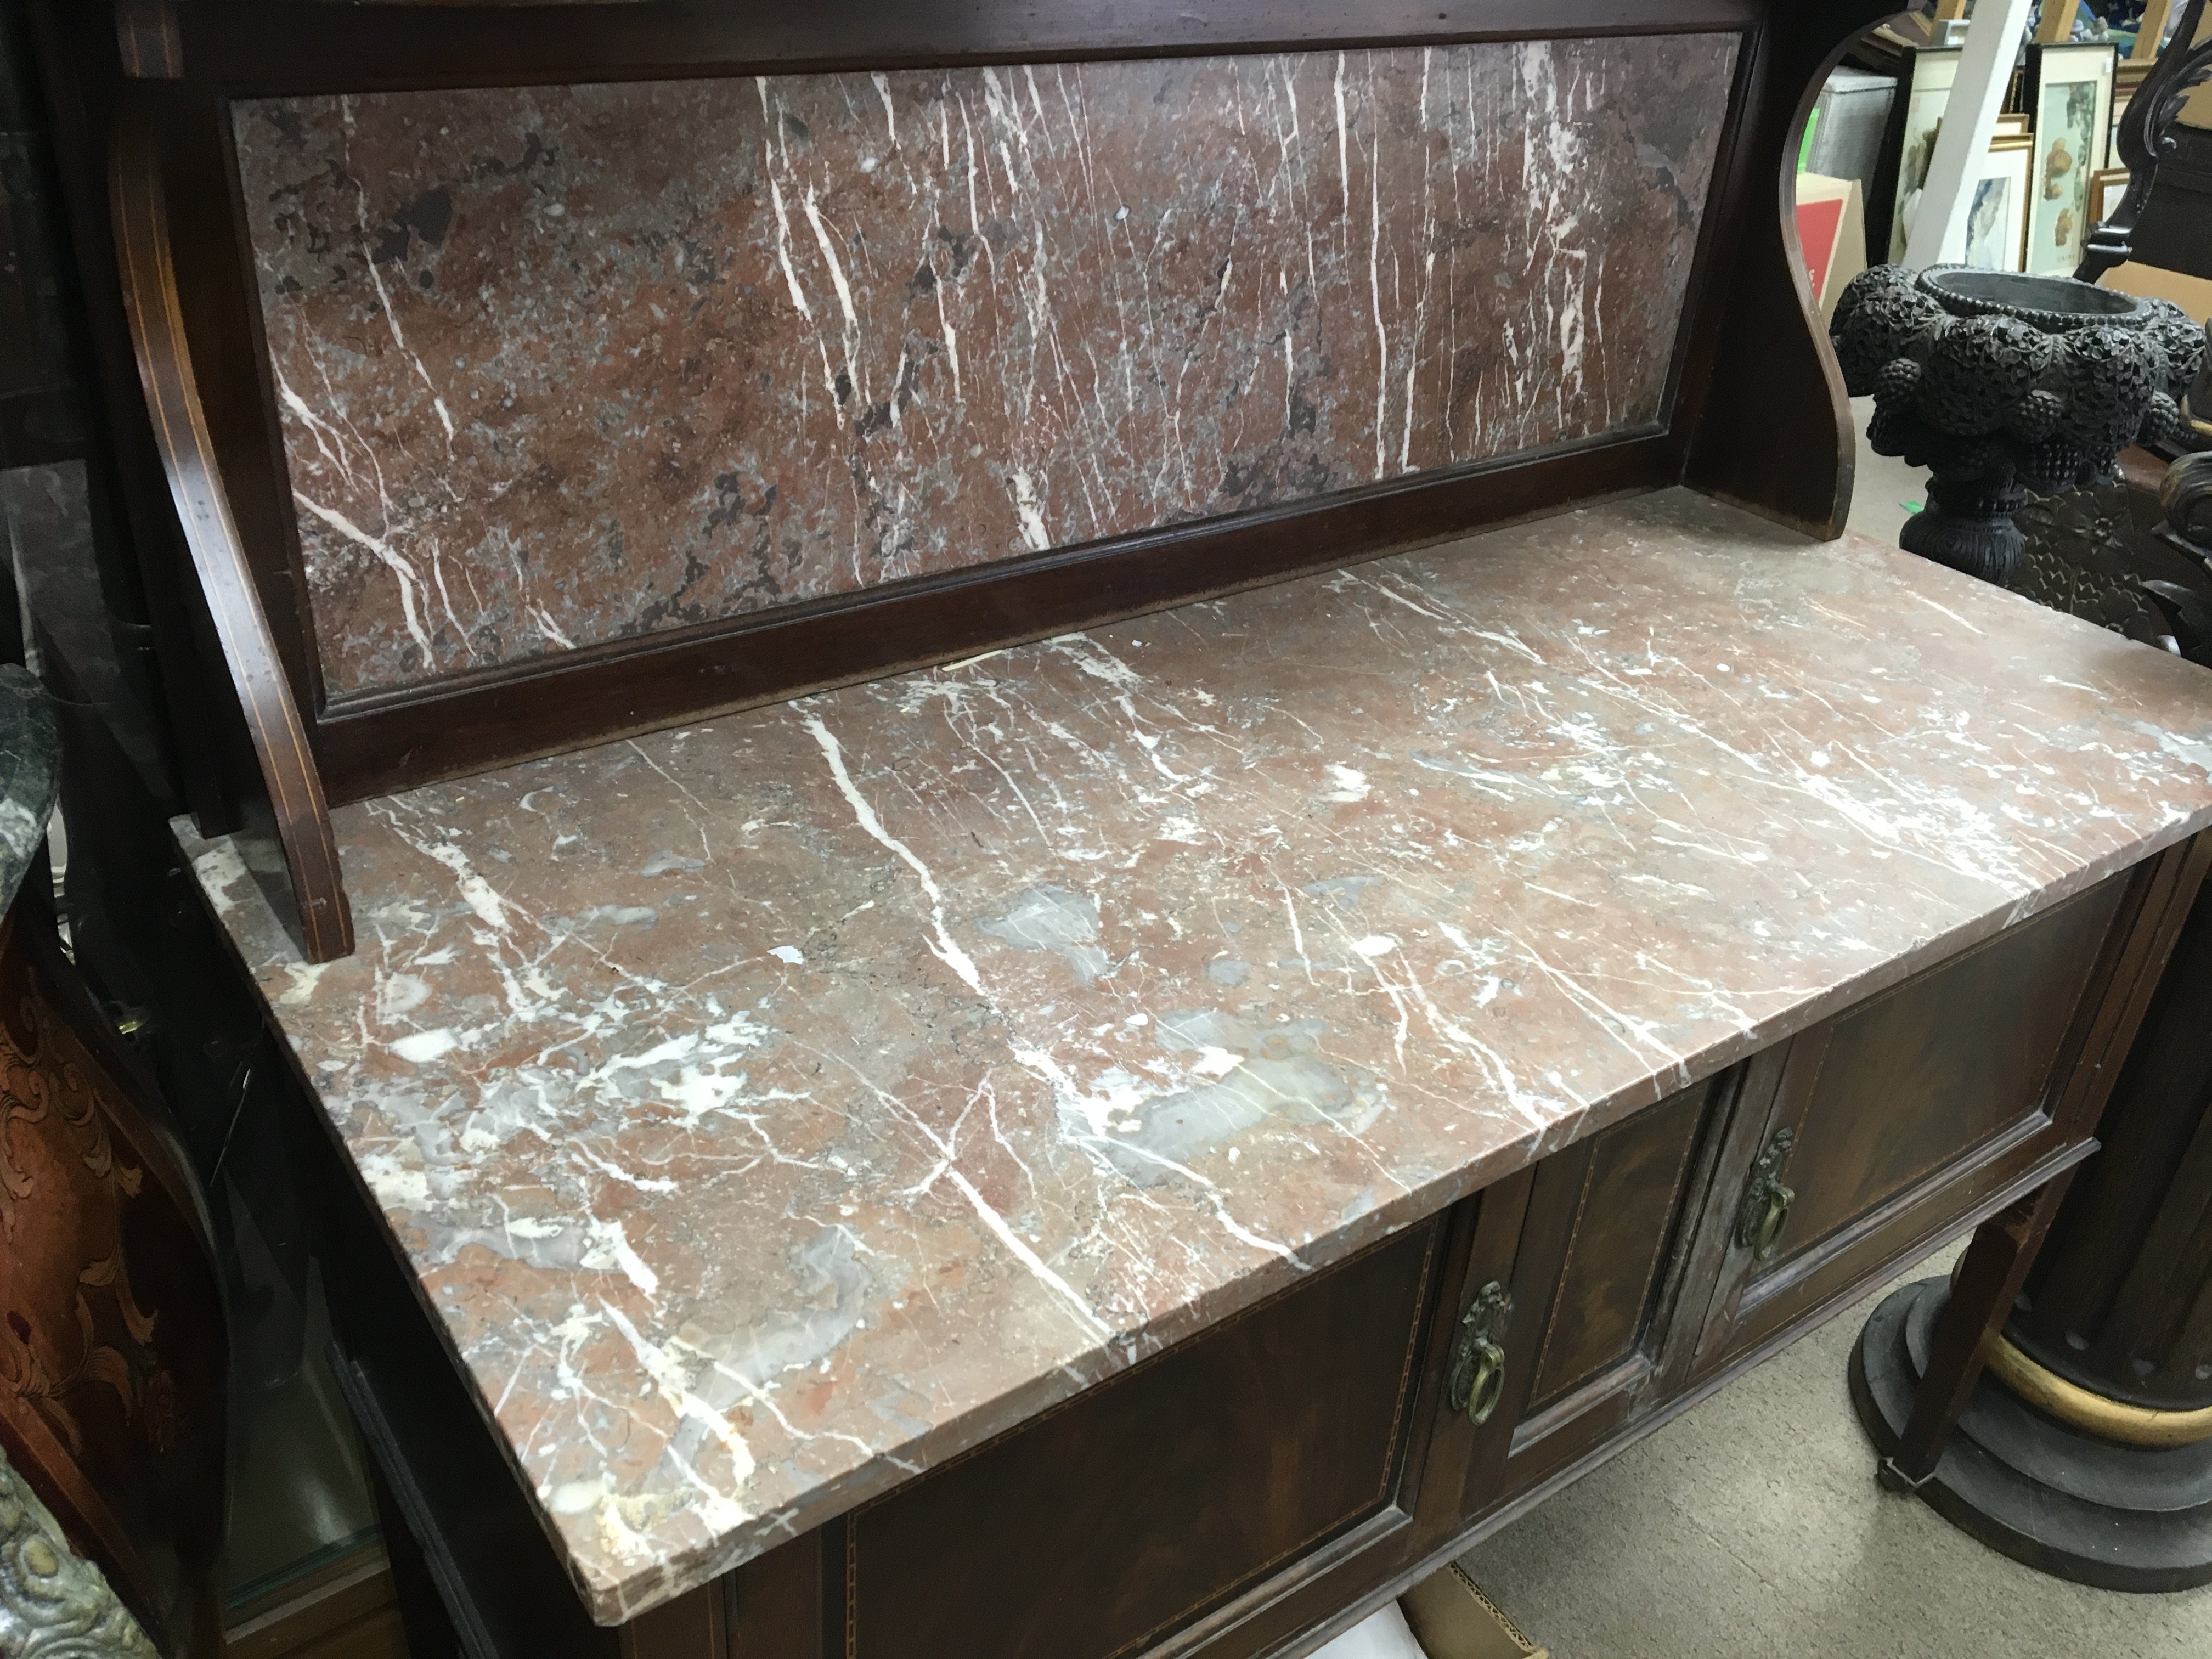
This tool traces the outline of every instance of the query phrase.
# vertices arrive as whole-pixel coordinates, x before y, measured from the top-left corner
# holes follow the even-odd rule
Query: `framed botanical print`
[[[2090,180],[2106,164],[2117,65],[2117,48],[2112,42],[2031,46],[2026,66],[2027,106],[2035,124],[2026,270],[2033,274],[2069,275],[2080,263],[2091,221]]]
[[[2022,267],[2033,146],[2029,138],[2000,137],[1985,150],[1979,170],[1970,181],[1963,263],[1983,269],[2018,272]]]
[[[1909,82],[1899,101],[1902,106],[1902,142],[1888,232],[1887,258],[1893,261],[1903,259],[1924,186],[1937,136],[1963,54],[1961,48],[1931,48],[1915,51],[1911,60]]]

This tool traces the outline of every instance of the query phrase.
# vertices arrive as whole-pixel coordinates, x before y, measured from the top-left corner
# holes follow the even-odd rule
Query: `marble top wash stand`
[[[217,657],[165,641],[180,696],[210,684],[197,821],[178,823],[210,938],[282,1052],[325,1207],[343,1378],[380,1468],[412,1643],[477,1656],[1297,1655],[1936,1243],[2042,1192],[2093,1150],[2103,1094],[2212,852],[2212,702],[2191,666],[1847,536],[1850,434],[1778,187],[1806,100],[1869,5],[1723,0],[1118,8],[860,4],[765,22],[702,5],[301,8],[208,2],[119,9],[123,76],[87,94],[114,123],[117,268],[160,470],[137,507],[180,525]]]

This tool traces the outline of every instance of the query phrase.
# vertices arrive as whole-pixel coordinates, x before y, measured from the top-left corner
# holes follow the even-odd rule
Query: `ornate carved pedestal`
[[[1868,1322],[1853,1360],[1850,1386],[1863,1424],[1887,1456],[1885,1482],[1917,1490],[1942,1515],[1997,1549],[2063,1577],[2112,1589],[2165,1591],[2212,1582],[2212,886],[2202,891],[2107,1111],[2102,1151],[2075,1181],[2056,1218],[1934,1471],[1918,1482],[1899,1448],[1912,1412],[1964,1377],[1961,1367],[1931,1358],[1951,1284],[1934,1278],[1892,1294]],[[1978,1264],[1971,1254],[1957,1279],[1968,1302]]]
[[[2012,520],[2030,489],[2049,495],[2111,477],[2118,450],[2136,442],[2154,442],[2180,428],[2179,399],[2202,364],[2205,346],[2196,325],[2168,301],[2141,299],[2073,280],[1944,266],[1917,273],[1902,265],[1881,265],[1860,274],[1838,301],[1832,339],[1850,394],[1875,399],[1868,438],[1876,452],[1931,469],[1928,507],[1909,520],[1899,540],[1905,550],[1991,581],[2004,582],[2019,561],[2025,542]]]

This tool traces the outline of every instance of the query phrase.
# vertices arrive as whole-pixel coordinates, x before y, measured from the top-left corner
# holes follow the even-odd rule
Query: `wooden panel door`
[[[1856,1280],[1991,1204],[2008,1189],[2041,1180],[2090,1130],[2058,1121],[2073,1067],[2126,941],[2131,877],[2124,873],[1806,1032],[1757,1064],[1722,1164],[1726,1176],[1708,1217],[1706,1246],[1722,1262],[1714,1318],[1695,1361],[1701,1375],[1742,1354],[1850,1288]],[[1758,1111],[1756,1099],[1771,1089],[1771,1107]]]
[[[1500,1285],[1510,1293],[1501,1342],[1504,1380],[1492,1419],[1480,1430],[1466,1490],[1465,1510],[1478,1514],[1563,1468],[1627,1421],[1647,1395],[1670,1332],[1701,1196],[1708,1184],[1722,1121],[1741,1075],[1734,1070],[1703,1082],[1547,1158],[1535,1169],[1511,1267]],[[1468,1273],[1471,1297],[1480,1296],[1480,1263]]]
[[[1200,1639],[1200,1626],[1240,1601],[1278,1596],[1304,1564],[1349,1542],[1372,1551],[1387,1533],[1412,1527],[1407,1486],[1419,1382],[1449,1217],[1437,1217],[1116,1377],[849,1516],[830,1650],[859,1659],[1121,1658]]]

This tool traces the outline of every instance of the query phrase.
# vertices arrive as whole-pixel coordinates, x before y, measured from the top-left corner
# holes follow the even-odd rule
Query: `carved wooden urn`
[[[1871,268],[1853,281],[1838,303],[1832,337],[1850,394],[1875,399],[1868,435],[1875,451],[1931,470],[1929,505],[1908,522],[1899,540],[1905,550],[1992,581],[2002,581],[2021,557],[2026,541],[2011,519],[2029,489],[2045,495],[2111,477],[2120,449],[2179,432],[2180,399],[2204,359],[2204,337],[2179,307],[2072,280],[1942,265],[1921,272],[1893,264]]]

